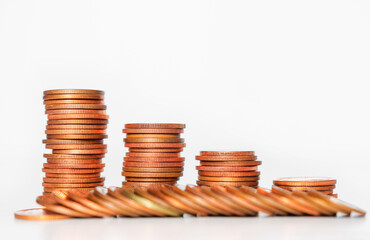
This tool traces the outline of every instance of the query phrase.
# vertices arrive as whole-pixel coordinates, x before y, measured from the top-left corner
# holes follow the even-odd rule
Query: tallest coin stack
[[[104,178],[100,176],[104,166],[102,160],[107,150],[105,145],[102,140],[107,137],[106,131],[108,120],[108,115],[106,115],[106,105],[104,105],[104,92],[97,90],[73,89],[61,89],[59,90],[49,90],[44,92],[44,101],[46,112],[48,119],[46,129],[47,139],[43,140],[46,148],[52,150],[52,154],[43,154],[47,161],[44,165],[45,178],[43,180],[44,194],[47,194],[57,189],[81,189],[88,190],[95,187],[104,185]]]

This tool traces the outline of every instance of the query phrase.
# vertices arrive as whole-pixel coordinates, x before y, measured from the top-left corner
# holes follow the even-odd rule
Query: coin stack
[[[100,176],[105,165],[101,162],[107,151],[107,146],[103,143],[103,139],[107,137],[106,131],[108,120],[108,115],[106,115],[106,105],[104,105],[104,92],[96,90],[72,89],[61,89],[59,90],[49,90],[44,92],[44,102],[48,119],[46,129],[47,140],[42,140],[47,149],[51,149],[53,153],[44,155],[48,162],[43,164],[45,175],[43,179],[44,194],[47,194],[57,189],[81,189],[88,190],[95,187],[104,185],[104,178]]]
[[[298,191],[307,191],[310,189],[315,190],[328,195],[335,197],[339,196],[338,195],[333,193],[335,188],[336,180],[336,179],[325,177],[290,177],[286,178],[280,178],[273,181],[273,184],[278,187],[291,191],[297,190]]]
[[[255,156],[253,151],[201,151],[200,156],[196,156],[196,160],[200,160],[200,166],[195,167],[198,171],[198,179],[197,184],[201,186],[233,186],[237,187],[244,186],[257,187],[260,173],[257,171],[258,165],[260,165],[262,161],[256,161],[257,156]]]
[[[175,184],[183,174],[184,158],[179,154],[185,146],[184,139],[179,138],[185,127],[185,124],[159,123],[139,123],[137,124],[126,124],[123,133],[126,133],[126,138],[124,139],[125,145],[129,150],[124,158],[122,175],[126,178],[122,185],[127,185],[148,187],[163,184]]]

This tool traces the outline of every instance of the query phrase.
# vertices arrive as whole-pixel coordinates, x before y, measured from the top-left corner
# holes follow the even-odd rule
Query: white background
[[[13,211],[37,206],[35,199],[41,192],[43,155],[46,151],[42,143],[46,122],[42,98],[43,90],[61,88],[105,89],[110,122],[108,128],[108,151],[105,172],[107,186],[121,186],[121,170],[124,152],[122,128],[126,122],[171,122],[186,123],[185,138],[187,146],[183,154],[186,158],[185,172],[180,184],[194,183],[197,177],[195,156],[202,150],[254,150],[262,162],[260,186],[270,187],[274,178],[289,176],[330,176],[338,179],[336,191],[341,198],[369,210],[370,124],[369,106],[370,54],[370,1],[313,0],[309,1],[286,0],[276,1],[190,1],[75,1],[32,1],[0,0],[0,26],[1,136],[0,141],[1,233],[9,239],[26,235],[28,239],[135,238],[184,238],[188,236],[230,238],[269,238],[296,239],[300,237],[309,239],[346,238],[368,238],[370,226],[366,218],[337,219],[329,218],[215,218],[74,220],[38,223],[13,220]]]

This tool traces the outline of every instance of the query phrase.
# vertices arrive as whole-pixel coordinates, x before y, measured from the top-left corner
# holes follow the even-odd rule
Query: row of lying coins
[[[89,192],[77,190],[56,190],[49,196],[41,196],[37,197],[37,203],[45,207],[43,214],[39,214],[45,219],[47,214],[53,215],[53,219],[72,217],[111,217],[115,216],[130,217],[156,216],[161,217],[179,217],[185,214],[197,216],[257,216],[259,212],[272,216],[336,216],[339,212],[348,216],[354,213],[364,216],[366,212],[354,206],[337,199],[313,190],[307,192],[297,191],[290,192],[280,188],[273,186],[271,190],[262,188],[255,189],[244,186],[237,188],[230,186],[225,187],[217,186],[212,187],[188,185],[183,189],[176,186],[163,185],[159,187],[146,188],[127,186],[121,188],[115,187],[106,188],[98,187]],[[16,217],[24,219],[32,219],[25,217],[27,213],[17,212]],[[31,215],[30,210],[25,210]],[[37,220],[34,216],[33,220]]]

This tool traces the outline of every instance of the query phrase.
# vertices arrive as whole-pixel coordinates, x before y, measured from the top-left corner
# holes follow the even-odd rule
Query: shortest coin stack
[[[291,191],[297,190],[298,191],[307,191],[310,189],[315,190],[328,195],[335,197],[338,195],[333,193],[335,188],[336,180],[336,179],[325,177],[288,177],[286,178],[280,178],[273,181],[273,184],[278,187]]]
[[[198,179],[197,184],[201,186],[232,186],[237,187],[244,186],[257,187],[260,173],[257,169],[261,162],[257,161],[257,156],[255,156],[253,151],[201,151],[200,156],[196,156],[196,160],[200,160],[200,166],[195,167],[198,171]]]
[[[122,184],[126,185],[148,187],[163,184],[168,184],[172,185],[176,183],[183,174],[184,158],[179,154],[185,146],[184,139],[179,137],[185,127],[185,124],[159,123],[139,123],[137,124],[126,124],[123,133],[126,133],[126,138],[124,139],[125,145],[129,150],[124,158],[122,175],[125,176],[126,181]]]

